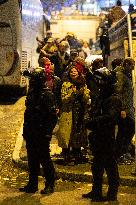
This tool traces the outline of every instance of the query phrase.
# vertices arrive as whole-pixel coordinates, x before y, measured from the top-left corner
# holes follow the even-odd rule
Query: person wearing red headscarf
[[[59,110],[61,106],[61,93],[60,95],[61,89],[61,84],[62,86],[61,79],[59,77],[54,75],[54,64],[52,64],[49,58],[43,57],[41,60],[42,67],[44,68],[46,76],[45,86],[47,86],[55,95],[57,107],[57,111],[59,114]]]

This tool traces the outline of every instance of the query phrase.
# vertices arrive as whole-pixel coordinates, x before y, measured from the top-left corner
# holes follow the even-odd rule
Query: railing
[[[117,42],[115,41],[120,41],[118,40],[123,39],[128,36],[128,26],[127,19],[127,15],[125,16],[115,24],[109,29],[109,34],[110,42],[111,44]]]

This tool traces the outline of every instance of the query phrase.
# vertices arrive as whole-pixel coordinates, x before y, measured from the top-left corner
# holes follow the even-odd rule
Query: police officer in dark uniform
[[[85,198],[89,198],[93,201],[101,201],[105,200],[112,201],[117,200],[117,195],[119,184],[119,176],[118,169],[115,157],[115,125],[117,124],[121,111],[121,106],[122,108],[121,102],[117,96],[113,94],[114,88],[114,83],[115,79],[112,75],[110,71],[105,67],[99,69],[94,72],[94,78],[99,92],[99,96],[97,91],[96,99],[93,95],[89,116],[86,120],[86,127],[92,131],[91,136],[91,141],[90,139],[92,149],[92,153],[94,157],[92,165],[93,183],[92,191],[86,194],[81,195]],[[105,170],[108,178],[108,182],[109,186],[107,196],[105,199],[102,195],[102,182],[104,171]]]
[[[102,52],[103,59],[104,63],[104,66],[107,66],[108,64],[108,56],[110,56],[110,41],[109,37],[108,30],[107,26],[105,26],[101,29],[103,29],[102,34],[100,37],[100,45]]]
[[[27,71],[23,74],[29,76],[30,80],[28,93],[27,95],[25,104],[26,108],[24,115],[24,119],[23,136],[26,142],[26,146],[28,159],[29,175],[29,180],[28,184],[24,187],[19,190],[27,193],[35,193],[38,189],[38,177],[40,170],[40,164],[42,165],[45,179],[45,189],[41,190],[41,194],[49,194],[54,192],[55,176],[55,170],[50,155],[50,144],[52,132],[57,122],[56,105],[55,101],[55,97],[53,93],[49,88],[45,86],[46,77],[44,69],[39,67],[34,70],[34,71],[30,73]]]

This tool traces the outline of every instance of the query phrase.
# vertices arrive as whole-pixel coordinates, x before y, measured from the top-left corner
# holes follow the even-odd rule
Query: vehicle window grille
[[[27,67],[27,51],[22,51],[22,56],[21,69],[22,71],[26,69],[27,69],[28,65]]]

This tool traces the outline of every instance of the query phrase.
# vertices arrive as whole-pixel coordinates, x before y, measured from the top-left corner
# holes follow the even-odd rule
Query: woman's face
[[[86,48],[88,47],[88,43],[86,42],[84,42],[83,47]]]
[[[77,72],[76,68],[72,68],[70,72],[70,76],[72,80],[76,80],[79,75],[78,70]]]

